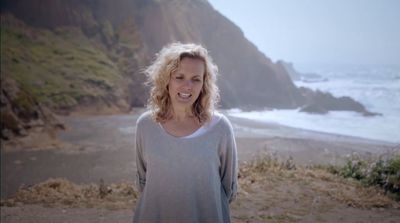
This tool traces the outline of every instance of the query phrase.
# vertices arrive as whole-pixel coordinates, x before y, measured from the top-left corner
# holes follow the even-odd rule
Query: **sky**
[[[208,0],[214,8],[241,28],[247,38],[256,45],[258,49],[274,61],[281,59],[295,64],[326,64],[363,65],[400,65],[400,0],[246,0]]]

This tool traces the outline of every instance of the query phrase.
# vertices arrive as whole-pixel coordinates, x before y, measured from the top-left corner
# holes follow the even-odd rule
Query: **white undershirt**
[[[213,116],[212,117],[211,122],[201,126],[201,127],[191,134],[190,135],[181,137],[182,138],[193,138],[201,135],[205,133],[211,129],[212,129],[212,127],[216,125],[221,118],[222,117],[220,113],[214,112]]]
[[[222,117],[221,113],[215,112],[213,114],[210,122],[203,125],[194,132],[191,134],[186,136],[178,137],[179,138],[185,139],[189,138],[193,138],[204,134],[210,130],[214,126],[219,122]],[[165,131],[166,131],[162,125],[161,126],[161,122],[160,124],[161,128]]]

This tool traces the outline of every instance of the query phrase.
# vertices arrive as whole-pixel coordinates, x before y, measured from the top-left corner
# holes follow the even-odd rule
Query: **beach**
[[[19,188],[27,188],[51,178],[63,178],[76,184],[98,184],[102,179],[106,184],[127,182],[133,184],[135,177],[135,152],[134,145],[135,123],[143,109],[136,109],[133,113],[122,115],[92,116],[79,115],[60,117],[67,127],[65,131],[58,134],[58,142],[44,149],[36,148],[2,149],[1,159],[1,195],[2,199],[12,196]],[[234,128],[237,145],[239,161],[241,165],[254,159],[263,154],[268,154],[283,162],[290,158],[295,165],[304,167],[321,164],[326,165],[339,165],[344,164],[346,158],[355,153],[361,156],[375,156],[389,152],[399,147],[392,143],[298,129],[270,123],[259,122],[241,118],[228,116]],[[99,208],[44,207],[39,204],[19,204],[11,207],[1,206],[1,221],[8,222],[127,222],[132,219],[134,205],[128,206],[120,210],[111,210]],[[400,219],[400,211],[392,206],[385,206],[381,208],[370,207],[366,208],[350,207],[338,201],[329,202],[328,198],[327,205],[328,209],[323,211],[320,217],[325,222],[334,222],[338,220],[345,222],[352,222],[354,215],[359,216],[362,222],[375,221],[394,222]],[[279,200],[291,200],[287,195],[287,191],[293,191],[298,194],[302,194],[307,197],[312,196],[311,203],[315,197],[324,197],[316,192],[308,191],[291,179],[282,177],[276,180],[270,193],[265,193],[264,199]],[[234,222],[265,222],[259,218],[251,218],[252,213],[257,216],[257,200],[253,195],[245,196],[247,192],[241,195],[239,203],[233,203],[233,215]],[[307,213],[303,210],[301,217],[289,218],[301,222],[314,221],[318,215]],[[289,205],[293,208],[299,204],[294,203]],[[249,190],[253,191],[256,185],[252,185]],[[277,197],[267,197],[272,194]],[[287,185],[290,180],[291,186]],[[274,210],[269,209],[266,213]]]

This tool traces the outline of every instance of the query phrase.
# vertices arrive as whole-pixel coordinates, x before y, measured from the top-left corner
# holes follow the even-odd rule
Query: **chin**
[[[192,100],[188,101],[180,100],[178,99],[174,101],[173,104],[174,105],[181,107],[190,108],[192,107],[195,102],[195,101]]]

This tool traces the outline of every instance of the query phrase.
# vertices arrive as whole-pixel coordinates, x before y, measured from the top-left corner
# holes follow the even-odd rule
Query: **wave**
[[[347,68],[347,70],[318,70],[320,76],[329,80],[325,82],[309,82],[299,81],[293,82],[298,86],[307,87],[315,90],[319,90],[332,93],[333,95],[338,97],[343,96],[349,96],[360,102],[370,110],[384,114],[398,114],[400,117],[400,78],[395,78],[400,76],[400,69],[380,67],[381,68],[352,68]]]
[[[299,112],[299,109],[293,110],[278,110],[255,112],[243,112],[239,110],[231,110],[229,115],[267,122],[274,122],[293,127],[325,132],[385,141],[389,142],[400,143],[400,67],[392,67],[380,66],[376,67],[354,66],[348,66],[344,67],[333,67],[313,69],[308,69],[306,72],[314,74],[318,81],[295,81],[295,85],[331,93],[336,97],[349,96],[363,104],[368,110],[383,114],[383,116],[365,117],[358,113],[342,111],[338,112],[330,112],[326,115],[310,114]]]
[[[262,122],[271,123],[276,123],[292,127],[323,132],[358,137],[375,140],[379,140],[394,143],[400,143],[400,135],[397,133],[400,132],[400,120],[395,116],[388,115],[388,116],[365,117],[355,112],[339,111],[341,112],[330,112],[325,115],[311,114],[299,112],[299,109],[281,109],[262,111],[243,112],[239,109],[235,109],[227,111],[230,116],[245,118]]]

